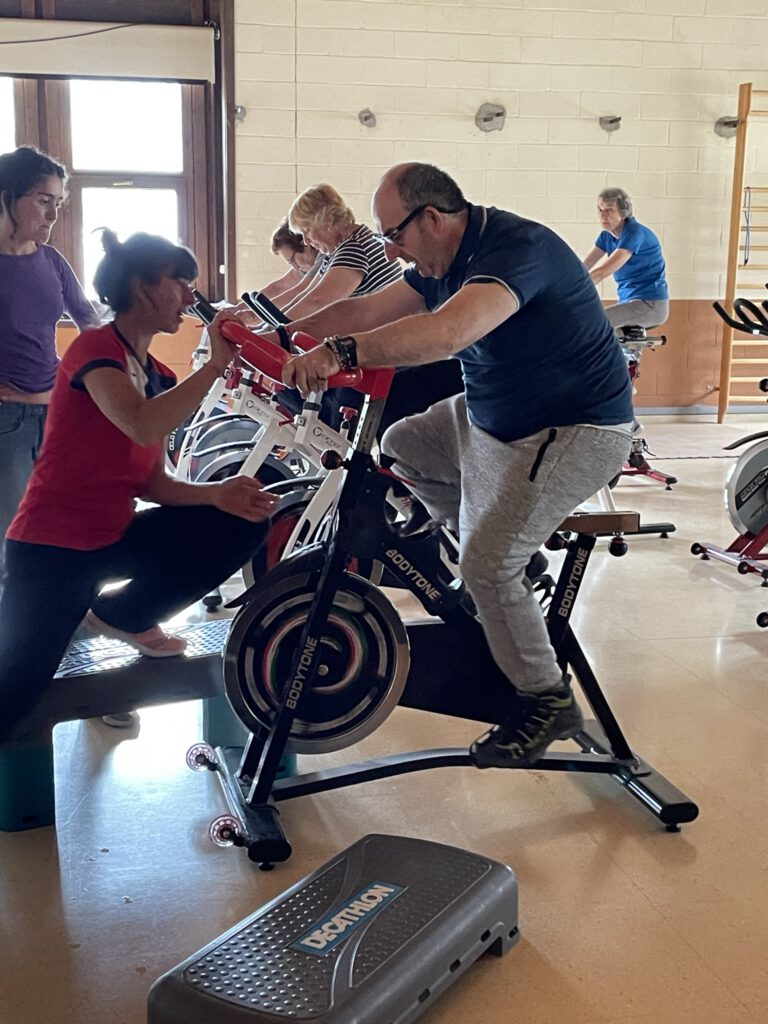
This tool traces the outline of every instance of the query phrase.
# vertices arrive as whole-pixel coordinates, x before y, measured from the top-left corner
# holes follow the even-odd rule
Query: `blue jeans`
[[[39,452],[42,442],[47,406],[9,401],[0,401],[0,490],[0,579],[4,570],[4,538],[24,493],[35,460]]]

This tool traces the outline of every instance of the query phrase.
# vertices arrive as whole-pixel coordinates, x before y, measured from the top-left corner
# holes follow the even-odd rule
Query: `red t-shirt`
[[[142,394],[150,397],[175,385],[174,373],[150,355],[146,365],[142,365],[129,344],[112,324],[82,332],[65,354],[58,369],[45,429],[44,441],[25,494],[6,536],[13,540],[91,551],[117,542],[135,517],[135,498],[143,496],[163,450],[162,442],[143,447],[132,440],[102,414],[81,381],[89,370],[106,366],[123,370]]]

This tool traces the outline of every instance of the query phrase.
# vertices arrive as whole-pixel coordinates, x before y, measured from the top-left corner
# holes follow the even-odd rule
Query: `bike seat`
[[[653,330],[653,327],[647,328],[637,325],[624,325],[615,329],[620,341],[628,342],[629,341],[644,341],[647,336],[648,330]]]

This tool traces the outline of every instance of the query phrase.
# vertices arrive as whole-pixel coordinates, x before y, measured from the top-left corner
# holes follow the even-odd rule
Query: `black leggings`
[[[103,621],[126,632],[141,632],[177,613],[222,583],[246,562],[267,536],[268,523],[256,524],[208,506],[164,506],[141,511],[119,542],[103,548],[87,551],[7,540],[6,545],[6,575],[0,595],[0,738],[6,738],[32,710],[50,684],[70,640],[89,607]],[[99,595],[100,588],[107,582],[128,579],[126,586]]]

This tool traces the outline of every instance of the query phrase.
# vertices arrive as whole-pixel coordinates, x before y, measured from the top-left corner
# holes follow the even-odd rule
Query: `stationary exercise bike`
[[[446,539],[442,531],[404,537],[385,515],[385,498],[394,478],[390,469],[375,464],[371,452],[393,370],[357,370],[332,377],[329,387],[355,387],[366,395],[358,429],[346,459],[330,453],[325,462],[343,473],[331,532],[325,543],[301,550],[275,567],[241,598],[224,653],[225,692],[251,736],[243,749],[194,745],[187,754],[190,767],[216,772],[230,812],[212,823],[210,833],[215,843],[245,847],[250,858],[265,868],[287,859],[293,850],[281,827],[276,804],[287,799],[430,768],[476,764],[470,749],[429,750],[392,755],[369,762],[277,780],[277,770],[285,749],[307,754],[339,750],[364,738],[398,705],[489,723],[505,720],[515,700],[513,689],[492,658],[469,594],[443,558]],[[697,817],[698,807],[632,751],[572,631],[570,620],[597,534],[629,531],[639,521],[636,512],[571,515],[550,544],[566,548],[566,557],[547,610],[549,634],[562,669],[578,682],[595,717],[575,738],[577,751],[550,753],[535,762],[535,769],[609,774],[656,815],[671,832]],[[415,595],[432,618],[404,624],[381,589],[348,569],[352,559],[379,559],[400,583]],[[222,326],[226,338],[242,345],[243,357],[278,382],[287,354],[233,322]],[[314,346],[317,341],[299,333],[292,340],[300,351]]]
[[[274,489],[282,498],[268,542],[242,570],[246,587],[288,552],[315,539],[323,529],[325,517],[338,484],[321,464],[320,456],[324,450],[346,451],[357,417],[357,409],[344,407],[339,411],[339,430],[327,424],[328,417],[319,400],[303,403],[297,391],[277,387],[254,367],[238,359],[215,381],[196,414],[184,426],[180,440],[172,442],[175,453],[173,473],[177,478],[196,483],[216,482],[239,474],[251,477]],[[249,306],[271,325],[288,323],[282,312],[258,292],[242,295]],[[190,309],[207,327],[218,310],[197,291],[196,304]],[[218,610],[224,600],[218,588],[202,599],[208,611]],[[208,350],[202,341],[197,351]]]
[[[214,395],[229,391],[230,412],[196,419],[185,440],[177,472],[183,470],[193,482],[206,482],[241,474],[259,479],[282,499],[273,519],[267,544],[243,568],[243,579],[247,587],[284,556],[324,536],[339,484],[339,474],[328,470],[320,459],[324,451],[346,453],[357,422],[358,410],[352,406],[330,410],[319,395],[312,395],[303,403],[297,391],[278,386],[242,357],[228,369],[223,387],[217,381],[202,406],[210,410]],[[286,317],[267,299],[256,292],[243,294],[244,301],[270,325],[286,324]],[[198,292],[194,312],[208,325],[217,310]],[[210,610],[223,603],[219,591],[202,599]],[[357,565],[368,575],[377,572],[376,567]],[[338,430],[328,420],[337,412]]]
[[[725,485],[724,500],[731,522],[738,533],[736,539],[725,549],[706,542],[695,542],[691,547],[691,552],[705,560],[712,558],[734,566],[741,575],[757,574],[761,579],[763,587],[768,587],[768,431],[759,431],[724,446],[724,451],[735,450],[746,444],[753,444],[739,458],[730,471]],[[712,305],[723,320],[737,331],[768,337],[768,302],[763,301],[762,308],[748,299],[736,298],[733,304],[735,316],[730,316],[718,301]],[[761,612],[756,618],[758,626],[768,628],[768,612]],[[758,381],[759,390],[768,394],[768,377]]]
[[[233,364],[212,385],[196,413],[169,435],[168,448],[169,469],[177,479],[198,483],[215,482],[243,472],[262,480],[265,484],[298,477],[317,470],[319,456],[315,457],[313,464],[290,448],[291,436],[282,437],[281,427],[301,409],[298,394],[284,391],[280,405],[272,400],[274,396],[255,371],[248,367]],[[280,310],[257,292],[244,294],[242,298],[272,326],[289,322]],[[218,310],[196,290],[196,302],[190,309],[207,327]],[[197,367],[206,361],[208,353],[206,329],[193,355],[193,366]]]
[[[627,463],[622,469],[596,496],[600,506],[604,511],[611,512],[616,511],[616,505],[611,492],[623,476],[646,475],[667,484],[667,489],[671,489],[671,484],[676,483],[677,479],[652,469],[645,458],[645,453],[648,449],[644,438],[638,434],[633,436]],[[639,373],[639,363],[642,352],[646,349],[666,344],[666,336],[648,336],[646,328],[635,326],[614,328],[614,333],[626,358],[630,380],[633,384]],[[664,521],[640,524],[634,533],[650,535],[657,534],[664,540],[677,529],[674,523]]]
[[[667,345],[666,335],[650,335],[647,331],[655,329],[634,325],[615,328],[615,333],[627,360],[628,370],[633,387],[639,376],[639,365],[641,356],[645,350]],[[677,478],[652,468],[645,457],[649,450],[645,439],[638,433],[633,436],[631,449],[627,464],[621,472],[620,476],[644,476],[665,484],[666,490],[671,490],[673,484],[678,482]]]

